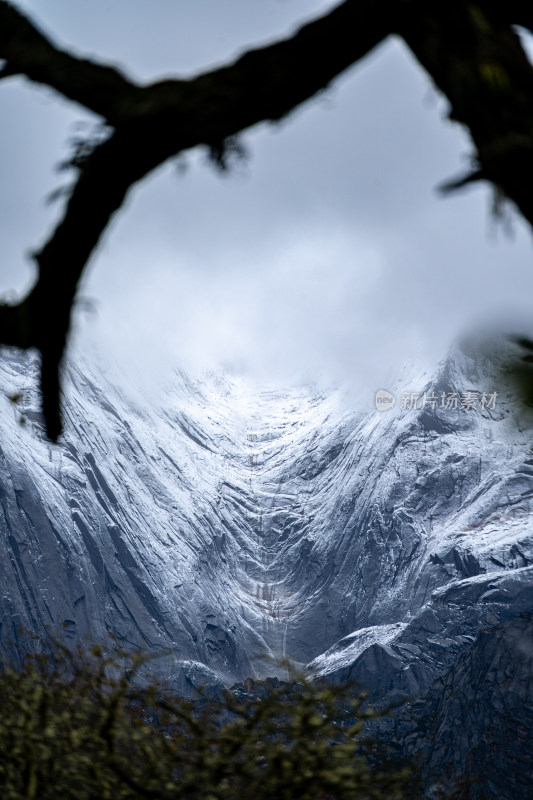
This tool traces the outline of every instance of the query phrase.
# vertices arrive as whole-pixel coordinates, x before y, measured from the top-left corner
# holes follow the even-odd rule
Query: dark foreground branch
[[[469,2],[462,0],[428,3],[423,0],[403,0],[409,13],[403,14],[400,32],[414,54],[450,102],[450,118],[465,125],[469,130],[476,148],[476,163],[471,173],[444,186],[446,190],[457,189],[479,180],[488,181],[515,204],[526,220],[533,225],[533,69],[512,26],[519,19],[532,21],[530,13],[520,17],[515,3],[496,3],[492,0]]]
[[[76,58],[57,48],[6,0],[0,0],[0,58],[5,59],[4,76],[20,73],[37,82],[44,83],[102,116],[115,131],[102,143],[94,143],[76,165],[80,174],[59,226],[37,256],[38,281],[24,302],[15,307],[0,307],[0,342],[38,348],[42,355],[42,394],[48,435],[55,440],[61,431],[59,407],[60,384],[59,369],[70,327],[71,314],[80,277],[111,217],[122,205],[129,188],[169,158],[200,144],[222,154],[227,140],[259,122],[279,120],[329,85],[335,78],[393,32],[401,35],[451,104],[451,116],[469,128],[478,154],[473,174],[454,182],[455,188],[480,179],[488,180],[513,201],[533,227],[533,109],[533,70],[511,25],[533,26],[532,14],[515,0],[503,4],[494,0],[435,0],[347,0],[326,15],[304,26],[290,38],[247,53],[230,65],[187,80],[167,80],[143,87],[133,85],[118,70]]]
[[[377,13],[374,0],[347,1],[324,17],[301,28],[292,38],[245,54],[233,64],[189,80],[169,80],[141,88],[131,84],[115,70],[73,57],[59,50],[5,0],[0,1],[0,56],[7,60],[5,74],[23,73],[34,81],[47,84],[65,96],[102,115],[116,129],[113,135],[93,150],[79,167],[80,175],[61,222],[44,248],[35,256],[38,268],[38,281],[23,305],[0,311],[0,332],[7,331],[0,341],[24,347],[37,347],[42,353],[42,396],[48,436],[55,441],[61,431],[59,370],[70,327],[71,315],[79,279],[110,218],[121,206],[130,187],[169,158],[200,144],[223,150],[225,140],[259,122],[280,119],[328,85],[335,77],[379,43],[390,31],[394,0],[385,0],[389,14]],[[17,334],[10,332],[11,321],[16,321]]]
[[[0,78],[15,75],[24,75],[33,81],[51,87],[67,98],[102,116],[111,124],[118,123],[127,116],[132,106],[136,105],[142,92],[140,88],[131,83],[115,68],[98,64],[89,60],[78,58],[57,48],[41,31],[14,6],[4,0],[0,0],[0,58],[6,62],[0,73]]]

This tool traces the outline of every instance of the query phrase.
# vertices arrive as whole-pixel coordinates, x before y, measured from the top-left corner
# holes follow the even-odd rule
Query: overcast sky
[[[471,147],[464,131],[446,121],[446,105],[400,41],[391,40],[278,126],[259,125],[241,139],[250,156],[224,178],[210,166],[203,151],[190,152],[181,166],[171,162],[137,187],[105,236],[83,282],[82,297],[94,300],[94,313],[77,315],[79,345],[93,354],[100,347],[132,371],[163,379],[176,365],[188,368],[218,365],[265,380],[292,383],[302,377],[353,381],[373,393],[399,364],[415,362],[425,366],[438,361],[458,334],[494,320],[516,329],[533,321],[533,264],[530,234],[517,218],[512,240],[491,220],[489,191],[482,186],[443,200],[435,186],[468,170]],[[248,48],[288,34],[301,22],[335,4],[316,0],[166,0],[14,0],[57,41],[76,52],[118,64],[134,79],[147,82],[164,75],[187,75],[230,60]],[[24,294],[34,278],[28,253],[40,245],[61,212],[61,203],[45,205],[46,195],[70,179],[54,167],[69,154],[68,143],[80,124],[93,125],[97,119],[51,92],[17,78],[0,83],[1,129],[0,231],[2,246],[0,292],[9,297]]]

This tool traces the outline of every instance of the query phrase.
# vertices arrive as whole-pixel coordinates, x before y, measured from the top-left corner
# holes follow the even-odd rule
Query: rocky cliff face
[[[443,773],[455,776],[462,774],[468,779],[469,797],[478,800],[490,798],[528,798],[533,784],[533,760],[531,752],[531,734],[533,730],[533,613],[524,613],[506,622],[485,628],[480,632],[472,646],[466,649],[448,671],[434,683],[424,697],[402,709],[393,719],[389,737],[404,744],[404,751],[421,758],[423,776],[427,785],[442,783]]]
[[[453,675],[465,658],[481,657],[480,631],[507,630],[504,625],[533,610],[533,531],[530,520],[533,491],[533,414],[520,400],[505,368],[521,353],[511,343],[489,356],[467,344],[455,350],[432,378],[395,389],[397,405],[382,414],[372,407],[354,412],[337,392],[325,396],[309,389],[255,394],[243,382],[212,377],[196,383],[179,374],[157,404],[142,400],[80,363],[68,375],[66,434],[61,444],[53,447],[43,439],[34,392],[33,365],[12,355],[2,357],[0,378],[5,394],[20,394],[16,403],[0,398],[0,587],[0,642],[17,653],[24,646],[19,627],[40,633],[60,626],[66,637],[103,639],[110,630],[123,645],[148,647],[163,654],[159,667],[180,689],[285,673],[283,659],[337,680],[354,679],[368,687],[377,702],[419,697]]]

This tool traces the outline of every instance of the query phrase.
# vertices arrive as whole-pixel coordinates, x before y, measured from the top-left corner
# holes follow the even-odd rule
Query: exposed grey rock
[[[387,736],[403,745],[404,753],[418,756],[424,781],[430,797],[431,789],[443,783],[443,776],[449,774],[468,783],[468,798],[483,800],[513,800],[530,797],[533,784],[533,756],[531,750],[531,733],[533,729],[533,614],[525,613],[508,621],[480,631],[475,640],[446,672],[432,684],[426,695],[400,711],[385,727]]]
[[[470,654],[481,630],[500,630],[533,609],[533,537],[530,520],[533,491],[533,416],[504,375],[514,344],[488,355],[467,345],[455,350],[431,380],[426,379],[415,389],[436,401],[417,408],[352,410],[339,393],[324,395],[308,389],[255,394],[242,382],[213,376],[194,383],[179,373],[156,406],[80,363],[69,372],[65,441],[54,447],[43,439],[34,386],[34,364],[13,355],[2,358],[0,382],[6,393],[22,393],[18,405],[0,397],[0,644],[18,655],[28,646],[18,628],[42,634],[56,630],[70,642],[85,637],[102,640],[110,631],[123,646],[144,647],[159,655],[159,670],[181,691],[194,693],[202,682],[216,688],[249,678],[285,677],[284,659],[339,681],[350,679],[364,685],[378,704],[422,697]],[[443,408],[439,398],[469,391],[498,395],[494,406]],[[435,746],[436,760],[445,752]]]

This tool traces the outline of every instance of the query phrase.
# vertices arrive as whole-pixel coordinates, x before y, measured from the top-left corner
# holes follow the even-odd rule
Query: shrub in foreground
[[[350,700],[347,691],[302,679],[299,683],[270,690],[264,697],[225,695],[223,699],[203,699],[201,703],[190,703],[149,680],[138,687],[135,677],[144,660],[139,656],[108,657],[100,647],[81,649],[73,653],[57,645],[51,656],[29,655],[21,669],[4,668],[0,674],[0,796],[5,800],[32,798],[40,800],[118,800],[136,798],[210,800],[327,800],[386,798],[390,800],[412,797],[412,771],[389,764],[363,738],[363,722],[372,712],[362,710],[361,698]]]

